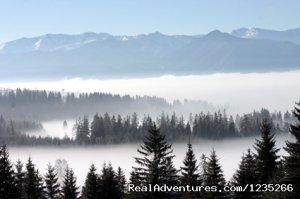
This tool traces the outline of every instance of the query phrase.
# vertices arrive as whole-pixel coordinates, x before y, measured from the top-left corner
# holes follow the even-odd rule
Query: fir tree
[[[48,199],[58,199],[60,195],[59,185],[58,180],[57,174],[55,172],[53,167],[49,164],[47,170],[47,172],[45,176],[45,185],[46,183],[45,190],[45,194]]]
[[[233,177],[233,182],[232,184],[236,186],[241,186],[245,187],[248,184],[256,184],[257,180],[256,173],[255,165],[255,161],[253,156],[251,153],[250,149],[249,148],[247,154],[243,156],[239,166],[239,168],[236,172]],[[250,192],[250,189],[245,190],[247,191],[241,192],[235,192],[234,194],[235,198],[240,199],[250,199],[255,197],[255,192]]]
[[[222,169],[216,154],[214,148],[209,158],[206,166],[207,166],[205,175],[205,183],[204,181],[205,186],[215,186],[217,187],[217,191],[215,192],[209,192],[205,194],[205,198],[207,199],[226,198],[226,194],[225,196],[224,192],[219,192],[220,189],[221,191],[224,187],[226,182],[224,178]]]
[[[126,186],[126,180],[124,172],[121,168],[122,167],[118,167],[117,172],[116,179],[118,183],[118,188],[121,194],[121,198],[124,198],[125,194]]]
[[[294,184],[294,198],[300,198],[300,110],[299,105],[300,107],[300,102],[295,104],[297,105],[294,109],[293,113],[297,121],[297,123],[293,124],[290,125],[290,131],[292,135],[296,138],[296,141],[294,142],[287,141],[286,143],[286,147],[283,148],[286,150],[288,154],[289,155],[284,157],[284,165],[286,173],[286,176],[284,180],[286,183],[290,183]]]
[[[256,163],[256,167],[258,179],[258,183],[269,183],[272,179],[277,166],[278,153],[279,149],[276,148],[275,143],[276,145],[275,139],[273,134],[271,134],[271,127],[270,123],[265,120],[263,120],[261,128],[261,132],[262,140],[260,140],[256,139],[256,142],[254,147],[256,150],[255,159]]]
[[[92,164],[87,175],[86,180],[84,186],[82,190],[82,198],[85,199],[92,199],[97,198],[99,191],[99,184],[98,175],[96,173],[96,168],[94,164]]]
[[[78,120],[75,126],[76,132],[76,141],[80,144],[87,144],[89,141],[90,132],[89,121],[87,116],[84,116],[82,120],[83,121]]]
[[[32,162],[31,158],[29,158],[27,163],[26,166],[26,170],[24,178],[24,198],[27,199],[40,199],[44,198],[44,190],[42,178],[39,174],[38,170],[35,169],[35,165]]]
[[[207,162],[208,158],[204,155],[206,154],[202,154],[201,158],[200,159],[200,168],[201,166],[200,170],[201,174],[200,172],[200,177],[202,182],[206,182],[207,172],[208,164],[208,160]]]
[[[179,179],[178,172],[175,167],[172,160],[173,157],[171,156],[166,158],[166,167],[165,180],[165,184],[167,184],[169,186],[177,186],[179,183]],[[178,193],[176,192],[171,192],[166,196],[164,197],[168,198],[177,198]]]
[[[15,182],[14,177],[14,173],[11,162],[10,163],[9,156],[6,146],[3,146],[0,150],[0,198],[3,199],[10,199],[15,198],[16,190]]]
[[[166,184],[169,185],[170,181],[171,180],[167,177],[176,175],[176,170],[169,166],[172,165],[172,160],[174,156],[172,154],[173,150],[171,149],[173,145],[166,143],[165,136],[161,134],[159,128],[158,130],[155,125],[149,130],[144,142],[137,151],[144,157],[136,157],[135,160],[139,167],[133,167],[136,173],[139,177],[141,181],[141,184],[148,186],[150,184],[154,186],[155,184],[162,185]],[[150,192],[145,194],[145,198],[170,198],[172,194],[160,192]]]
[[[95,116],[94,114],[93,121],[91,123],[91,141],[92,143],[96,143],[100,141],[102,139],[103,141],[104,137],[104,132],[103,119],[99,117],[99,116],[97,113]]]
[[[78,199],[79,191],[78,192],[78,187],[76,185],[76,178],[75,178],[73,170],[68,167],[67,167],[63,184],[62,191],[62,198],[65,199]]]
[[[180,181],[181,185],[186,186],[184,185],[196,186],[200,186],[201,184],[199,171],[198,170],[197,161],[195,157],[195,155],[192,148],[192,146],[189,142],[188,146],[188,150],[186,153],[186,154],[185,158],[183,162],[184,166],[182,167],[181,168],[181,176]],[[196,198],[199,194],[200,193],[192,192],[183,192],[182,194],[182,198],[188,199],[191,198]]]
[[[17,190],[16,191],[16,198],[18,199],[22,198],[23,193],[24,179],[25,174],[23,170],[23,165],[21,161],[19,160],[18,160],[15,166],[15,181]]]
[[[117,199],[121,198],[122,194],[120,190],[119,191],[118,182],[116,176],[116,174],[111,165],[109,163],[107,167],[106,164],[104,164],[102,170],[102,174],[100,180],[100,194],[101,198],[106,199]]]

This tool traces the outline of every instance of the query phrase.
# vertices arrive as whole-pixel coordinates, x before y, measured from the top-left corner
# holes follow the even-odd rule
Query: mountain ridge
[[[267,39],[245,38],[216,30],[204,35],[187,36],[185,35],[166,35],[158,32],[133,36],[115,36],[105,33],[85,33],[78,35],[49,34],[38,37],[28,38],[24,38],[6,43],[2,48],[0,55],[0,68],[2,68],[1,77],[6,77],[12,75],[17,75],[25,77],[36,76],[65,76],[69,77],[82,76],[87,77],[91,76],[130,75],[165,74],[186,74],[205,73],[228,72],[255,72],[282,71],[300,69],[300,45],[289,41]]]
[[[300,44],[300,28],[289,29],[287,30],[283,30],[277,31],[279,30],[274,30],[258,28],[252,27],[254,28],[248,28],[242,27],[244,28],[237,29],[232,31],[231,34],[237,37],[245,38],[250,39],[264,39],[280,41],[288,41],[293,43]]]

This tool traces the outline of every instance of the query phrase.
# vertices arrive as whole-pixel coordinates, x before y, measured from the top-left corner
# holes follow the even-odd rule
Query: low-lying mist
[[[59,81],[22,82],[12,82],[0,83],[0,88],[12,88],[10,89],[22,88],[44,90],[74,92],[104,92],[123,95],[128,94],[133,96],[138,95],[146,95],[162,97],[170,101],[178,99],[182,101],[185,99],[194,100],[202,100],[213,104],[217,107],[227,107],[227,111],[231,114],[250,112],[254,109],[259,109],[263,107],[272,110],[291,110],[295,101],[300,100],[300,71],[291,71],[289,72],[259,73],[239,74],[241,73],[225,73],[205,75],[174,76],[170,75],[166,75],[158,77],[123,79],[84,79],[80,78],[59,80]]]
[[[129,174],[132,170],[132,168],[135,164],[133,157],[140,157],[137,151],[140,143],[134,143],[130,144],[107,145],[91,147],[93,146],[79,147],[35,147],[9,147],[10,157],[13,162],[16,162],[19,158],[23,163],[27,162],[29,155],[37,167],[42,174],[46,173],[47,164],[50,163],[53,165],[57,159],[64,160],[72,167],[77,177],[79,185],[83,185],[86,175],[91,164],[94,163],[98,169],[99,173],[104,162],[108,163],[110,162],[114,168],[121,166],[125,171],[128,180]],[[237,168],[242,155],[246,152],[248,148],[252,148],[255,141],[255,137],[247,137],[249,138],[226,139],[221,141],[205,140],[206,139],[198,140],[193,140],[193,148],[199,164],[201,155],[204,154],[208,156],[213,148],[215,149],[218,156],[227,181],[230,180]],[[174,143],[173,146],[175,158],[174,159],[175,168],[179,169],[182,164],[187,148],[187,143]],[[286,152],[282,148],[285,144],[285,140],[294,140],[294,138],[287,134],[283,134],[281,135],[276,135],[276,147],[281,149],[278,155],[286,155]]]

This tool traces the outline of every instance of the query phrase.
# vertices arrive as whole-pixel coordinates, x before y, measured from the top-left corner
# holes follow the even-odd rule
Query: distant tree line
[[[280,112],[271,112],[266,109],[262,109],[259,111],[253,111],[252,113],[241,115],[237,115],[234,120],[232,116],[227,116],[225,111],[220,111],[213,113],[203,113],[192,115],[186,121],[183,116],[178,116],[174,113],[170,115],[163,113],[154,120],[149,115],[145,115],[140,120],[136,112],[123,118],[120,114],[116,115],[111,115],[107,113],[103,115],[95,114],[91,120],[86,116],[77,119],[75,126],[73,127],[74,133],[74,137],[64,137],[63,139],[48,137],[37,137],[24,135],[24,131],[28,130],[41,129],[42,127],[40,123],[25,121],[5,120],[4,116],[0,116],[0,142],[8,144],[55,145],[74,144],[105,144],[131,142],[141,141],[147,133],[149,128],[155,124],[159,127],[166,137],[167,141],[186,141],[190,138],[222,139],[227,138],[253,136],[259,135],[260,126],[264,118],[269,121],[274,133],[287,133],[289,130],[289,123],[295,123],[295,117],[288,111],[283,114]],[[66,126],[68,122],[64,121],[63,125]]]
[[[271,123],[265,119],[262,121],[260,130],[261,138],[256,140],[254,144],[254,151],[249,150],[243,155],[238,168],[231,181],[226,182],[224,177],[221,164],[214,149],[208,157],[202,154],[199,165],[191,143],[188,144],[186,155],[179,170],[174,167],[173,160],[174,156],[173,153],[172,145],[167,142],[166,138],[154,124],[146,135],[143,144],[138,148],[139,157],[135,157],[135,165],[130,175],[129,181],[126,182],[123,170],[119,167],[116,171],[109,165],[104,164],[100,174],[97,171],[95,166],[91,165],[81,192],[76,184],[76,178],[73,171],[68,166],[65,171],[62,185],[59,184],[57,174],[52,166],[49,165],[46,173],[43,177],[29,158],[24,170],[23,165],[19,160],[14,166],[10,161],[6,145],[0,149],[0,198],[3,199],[41,199],[47,198],[66,199],[93,199],[97,198],[110,199],[132,198],[136,199],[143,198],[159,199],[178,198],[188,199],[199,198],[207,199],[226,198],[246,199],[259,198],[274,199],[278,198],[291,199],[298,199],[300,196],[300,107],[295,107],[294,115],[297,119],[297,123],[291,124],[290,129],[291,134],[295,137],[296,141],[293,142],[287,141],[284,149],[288,154],[282,158],[278,154],[279,148],[276,147],[276,142]],[[136,192],[128,187],[146,187],[165,184],[169,186],[186,187],[186,185],[192,186],[215,187],[217,191],[207,191],[203,188],[196,191],[168,191],[164,192],[145,190],[145,192]],[[222,190],[229,185],[242,186],[247,188],[241,192],[235,192],[231,191],[227,192],[217,190]],[[281,188],[275,192],[276,184]],[[258,188],[256,184],[267,185]],[[270,190],[264,193],[264,189]],[[250,186],[246,187],[247,184],[255,187]]]
[[[5,117],[14,118],[19,118],[23,119],[26,118],[42,120],[73,118],[82,115],[87,115],[94,114],[96,110],[99,113],[103,114],[106,112],[113,114],[119,114],[126,115],[133,112],[144,114],[145,113],[152,115],[156,115],[156,113],[165,112],[172,112],[176,110],[176,112],[187,113],[187,114],[193,110],[197,109],[206,111],[214,109],[213,106],[206,102],[198,101],[191,101],[185,100],[183,103],[177,100],[172,103],[167,102],[165,99],[153,96],[134,96],[124,95],[124,96],[98,92],[90,93],[75,93],[60,91],[62,92],[45,91],[22,89],[11,90],[7,89],[2,89],[0,92],[0,108],[1,112]]]
[[[31,137],[24,134],[26,132],[38,131],[43,129],[43,127],[41,123],[33,121],[25,120],[6,120],[1,114],[0,117],[0,144],[5,144],[3,143],[12,144],[32,144],[36,143],[35,140],[41,140],[45,138],[41,138]]]
[[[136,113],[130,116],[123,118],[119,115],[110,115],[106,112],[103,116],[96,114],[91,121],[85,116],[77,120],[74,129],[76,143],[85,144],[114,143],[138,141],[142,140],[147,133],[148,129],[156,123],[168,141],[186,141],[190,138],[197,138],[218,139],[259,135],[260,127],[263,119],[267,119],[269,121],[274,133],[286,133],[289,131],[288,124],[294,122],[295,119],[290,112],[286,112],[283,116],[280,112],[271,113],[266,109],[261,109],[261,111],[255,111],[249,114],[245,114],[241,116],[237,115],[235,121],[232,116],[227,117],[225,111],[222,113],[219,111],[212,114],[208,113],[206,114],[202,113],[190,116],[189,121],[185,121],[183,117],[179,117],[174,113],[170,116],[164,113],[154,121],[150,116],[144,116],[140,121]]]

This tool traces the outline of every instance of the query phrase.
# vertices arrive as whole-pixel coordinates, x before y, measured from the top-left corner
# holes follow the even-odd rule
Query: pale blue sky
[[[281,30],[300,27],[300,0],[294,0],[199,0],[99,0],[0,0],[0,42],[7,41],[22,37],[30,37],[48,33],[61,33],[76,34],[84,32],[105,32],[117,35],[133,35],[158,31],[167,34],[186,34],[190,35],[206,33],[212,30],[217,29],[227,32],[240,27],[256,27]]]

